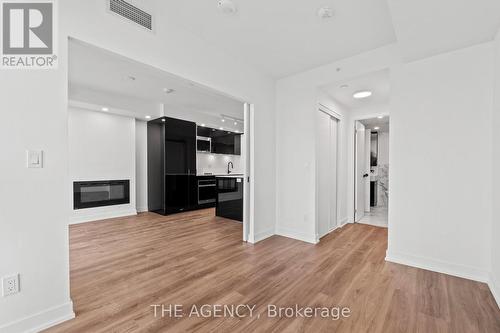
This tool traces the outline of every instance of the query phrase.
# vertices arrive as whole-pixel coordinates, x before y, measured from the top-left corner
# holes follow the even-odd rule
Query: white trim
[[[32,333],[39,332],[68,320],[75,318],[75,315],[73,311],[73,305],[72,300],[68,302],[48,309],[7,324],[0,326],[0,332],[5,333],[17,332]]]
[[[433,259],[420,257],[407,254],[397,253],[391,253],[387,250],[385,261],[391,262],[414,267],[463,278],[486,283],[489,281],[489,274],[487,271],[473,267],[457,264],[445,262]]]
[[[137,215],[137,209],[126,208],[128,209],[118,209],[113,211],[97,212],[86,214],[82,213],[82,215],[75,215],[70,218],[70,224],[75,224],[95,221],[121,217],[132,216]]]
[[[148,212],[148,207],[137,207],[137,213]]]
[[[345,226],[345,225],[349,223],[349,219],[350,218],[346,217],[341,220],[340,221],[340,225],[339,227],[341,228]]]
[[[338,113],[321,103],[318,103],[318,106],[319,110],[325,113],[326,113],[340,121],[343,119],[342,115]]]
[[[500,308],[500,280],[498,279],[491,273],[489,278],[488,285],[493,296],[499,308]]]
[[[275,235],[275,233],[274,228],[270,228],[268,229],[254,234],[256,235],[251,243],[257,243],[274,235]]]
[[[280,227],[278,226],[276,229],[275,234],[285,237],[290,238],[313,244],[317,244],[318,242],[317,236],[314,234],[311,235],[288,228]]]

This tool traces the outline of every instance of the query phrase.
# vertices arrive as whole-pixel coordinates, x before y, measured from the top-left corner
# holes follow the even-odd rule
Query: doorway
[[[354,125],[355,129],[354,160],[355,172],[354,193],[354,221],[358,223],[368,224],[383,227],[388,227],[389,184],[389,116],[378,116],[374,118],[356,120]]]
[[[316,150],[317,158],[316,173],[317,177],[316,182],[317,194],[317,235],[318,239],[328,234],[339,226],[338,209],[338,159],[339,117],[331,110],[323,106],[317,111],[316,118]]]
[[[179,212],[195,210],[204,210],[215,217],[226,218],[225,212],[237,211],[238,218],[233,220],[241,223],[242,241],[253,241],[254,192],[253,188],[254,106],[243,99],[234,97],[119,54],[94,46],[73,38],[69,38],[68,112],[69,116],[70,155],[75,157],[70,164],[71,181],[128,179],[130,183],[130,201],[125,209],[121,206],[109,206],[98,211],[71,211],[74,223],[134,215],[138,212],[155,212],[156,200],[165,213],[172,205]],[[160,182],[149,182],[153,175],[150,171],[151,154],[150,147],[158,147],[160,157],[168,151],[173,158],[161,158],[154,174],[159,174]],[[171,140],[150,141],[149,125],[156,122],[168,129]],[[166,161],[171,161],[176,166],[175,173],[165,167]],[[157,197],[150,189],[156,189],[150,183],[161,184]],[[100,149],[86,149],[86,147],[97,147]],[[102,139],[95,145],[96,138]]]

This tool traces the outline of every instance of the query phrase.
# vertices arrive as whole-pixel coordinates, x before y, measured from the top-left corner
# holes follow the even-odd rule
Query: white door
[[[365,149],[365,126],[358,121],[356,121],[355,130],[355,214],[354,218],[355,222],[359,222],[364,216],[365,210],[365,184],[366,167],[365,162],[366,158]]]
[[[330,124],[330,169],[329,173],[330,181],[329,179],[330,187],[330,216],[329,231],[335,229],[338,225],[338,217],[337,196],[338,190],[337,186],[338,178],[337,180],[338,156],[338,120],[332,117]]]
[[[364,179],[365,187],[365,213],[370,213],[370,180],[371,156],[371,130],[365,128],[365,175],[369,175],[368,176],[363,178]]]
[[[317,113],[317,192],[317,208],[318,236],[322,237],[337,227],[337,131],[337,120],[322,110]]]
[[[245,179],[243,187],[244,191],[243,222],[243,241],[249,241],[250,235],[250,230],[253,230],[253,202],[251,193],[253,193],[251,178],[253,173],[251,161],[253,158],[251,131],[253,115],[253,105],[246,103],[244,105],[244,133],[241,138],[242,152],[242,157],[244,165],[244,169]]]

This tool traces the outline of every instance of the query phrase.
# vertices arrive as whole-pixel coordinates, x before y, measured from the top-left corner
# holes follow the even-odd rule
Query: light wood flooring
[[[317,246],[278,236],[274,236],[255,245],[241,242],[242,224],[215,217],[213,208],[166,217],[150,213],[136,216],[70,226],[71,294],[77,318],[51,328],[47,332],[339,332],[465,332],[500,332],[500,312],[486,284],[386,262],[384,258],[387,245],[387,229],[359,224],[351,224],[328,235]],[[260,317],[244,318],[156,318],[151,304],[183,304],[186,313],[195,304],[241,304],[255,305]],[[350,307],[351,317],[337,320],[320,318],[310,319],[267,318],[267,304],[332,307],[337,306]]]

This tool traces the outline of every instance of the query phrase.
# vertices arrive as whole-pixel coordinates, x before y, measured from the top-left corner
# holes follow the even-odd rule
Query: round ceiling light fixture
[[[145,119],[151,119],[151,116],[147,115],[146,114]]]
[[[330,18],[334,16],[334,10],[330,7],[325,6],[318,9],[317,13],[318,17],[323,18],[321,19],[326,19]]]
[[[353,94],[353,97],[356,99],[362,99],[367,98],[371,96],[372,96],[372,92],[367,90],[363,90],[365,91],[358,91]]]
[[[385,117],[381,115],[381,116],[376,117],[379,119],[383,119]]]
[[[347,84],[344,84],[340,86],[341,89],[345,89],[349,87]]]
[[[381,128],[379,127],[374,127],[374,130],[379,130]]]
[[[234,14],[238,11],[237,10],[236,6],[232,0],[219,0],[218,2],[218,6],[219,10],[225,14]]]

